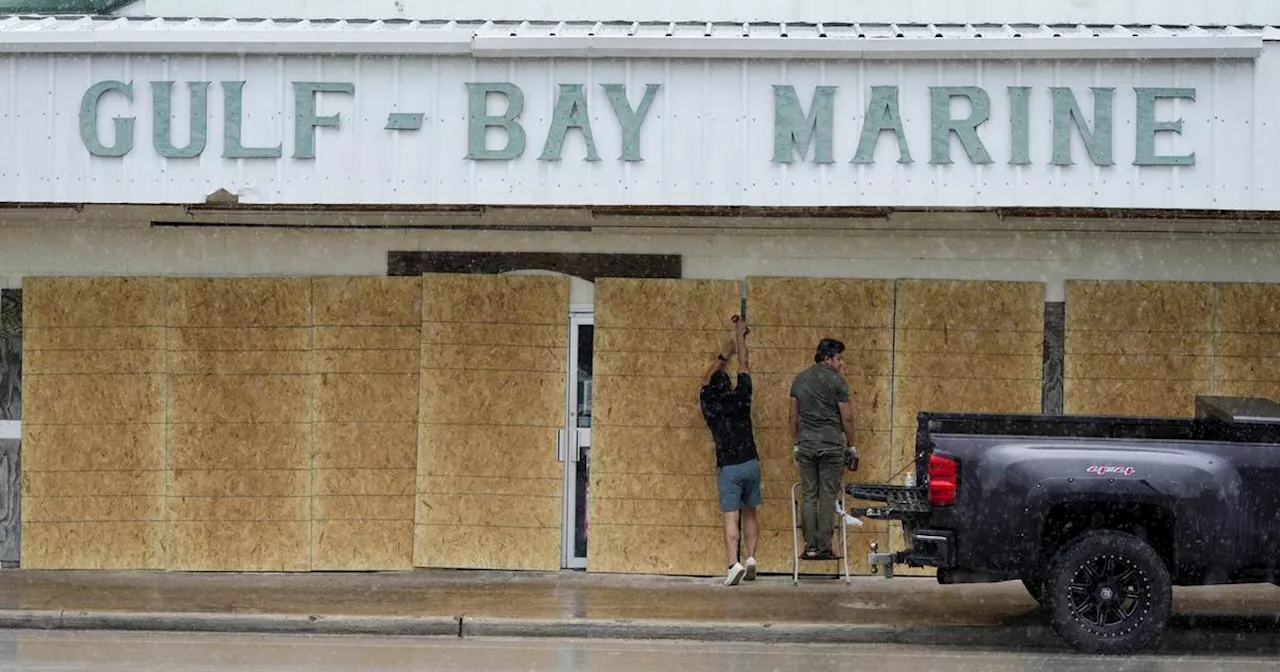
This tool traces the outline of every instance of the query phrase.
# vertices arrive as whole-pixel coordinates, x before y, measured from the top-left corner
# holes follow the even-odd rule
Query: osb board
[[[163,351],[166,346],[166,329],[162,326],[132,327],[40,327],[24,325],[22,338],[24,351],[77,351],[92,350],[99,354],[114,350],[135,351]]]
[[[309,534],[311,490],[311,424],[307,422],[281,423],[188,423],[189,417],[176,417],[172,426],[171,455],[167,501],[169,569],[179,571],[305,571],[309,568],[310,546]],[[227,542],[213,545],[196,536],[203,533]]]
[[[590,522],[591,551],[588,555],[588,570],[592,572],[711,576],[723,573],[725,566],[723,532],[722,527],[702,527],[649,525],[643,521],[622,520],[612,523]],[[593,495],[591,517],[599,500]]]
[[[1203,333],[1213,331],[1214,286],[1207,283],[1111,281],[1086,281],[1068,280],[1066,284],[1066,301],[1068,340],[1071,331],[1093,331]]]
[[[562,277],[429,274],[422,277],[422,322],[418,414],[419,428],[413,556],[414,566],[501,569],[559,569],[562,490],[555,486],[564,469],[556,455],[555,432],[564,425],[568,341],[569,282]],[[481,495],[461,490],[479,479],[519,482],[545,494],[538,496]]]
[[[1067,402],[1065,410],[1070,414],[1088,415],[1186,418],[1194,416],[1194,400],[1197,395],[1214,394],[1212,380],[1172,380],[1153,377],[1148,379],[1092,379],[1070,378],[1064,379],[1064,390]],[[1220,385],[1219,393],[1226,394]]]
[[[310,422],[311,387],[307,375],[178,375],[170,376],[171,414],[173,422],[237,423]]]
[[[24,323],[29,326],[29,337],[24,340],[24,368],[23,523],[22,566],[33,569],[154,569],[163,567],[163,476],[165,467],[166,363],[164,353],[165,281],[145,278],[30,278],[25,282]]]
[[[147,424],[163,425],[165,421],[165,393],[164,376],[153,374],[117,374],[63,375],[33,374],[23,376],[24,427],[32,425]]]
[[[747,280],[748,315],[753,325],[797,328],[802,327],[814,327],[822,329],[843,328],[868,328],[891,329],[893,325],[894,288],[892,281],[828,278],[778,278],[752,277]],[[816,346],[816,340],[812,345],[805,341],[805,346]]]
[[[752,278],[747,281],[747,307],[752,329],[750,343],[757,390],[754,417],[757,440],[761,448],[763,492],[768,504],[761,511],[762,539],[758,559],[764,572],[788,572],[792,570],[791,488],[800,478],[791,456],[792,444],[789,415],[790,386],[797,374],[813,365],[813,353],[821,338],[835,338],[846,345],[844,376],[849,387],[855,427],[854,444],[859,447],[861,463],[858,473],[841,472],[843,482],[881,482],[889,476],[891,460],[889,435],[893,364],[894,284],[883,280],[787,278]],[[831,574],[839,563],[802,563],[802,574]],[[866,573],[864,552],[862,563],[850,565],[856,573]]]
[[[1039,413],[1041,402],[1040,377],[1029,377],[1018,379],[948,378],[896,378],[893,419],[895,431],[902,428],[916,429],[917,413],[924,411],[934,412]],[[957,359],[964,356],[958,353]]]
[[[493,569],[550,571],[559,568],[561,543],[559,526],[522,528],[498,526],[487,520],[485,525],[472,527],[456,525],[433,525],[415,524],[414,565],[429,567],[453,567],[463,569]]]
[[[322,277],[312,279],[312,296],[316,326],[394,327],[399,326],[417,327],[422,320],[422,283],[415,277]]]
[[[592,538],[588,571],[716,575],[723,563],[722,520],[716,501],[714,446],[699,409],[700,376],[731,332],[730,317],[741,311],[741,288],[737,282],[615,279],[605,278],[596,283],[592,457],[589,520]],[[637,493],[634,481],[650,486]]]
[[[308,520],[258,520],[228,521],[212,520],[184,521],[174,520],[169,523],[168,547],[171,570],[180,571],[290,572],[307,571],[310,567],[310,525]]]
[[[1067,281],[1064,388],[1064,411],[1070,414],[1175,417],[1188,417],[1194,413],[1194,395],[1213,393],[1216,295],[1214,286],[1206,283],[1180,283]]]
[[[1021,332],[1043,330],[1044,288],[1043,283],[922,280],[900,280],[897,284],[895,330],[911,329],[943,332],[956,330]]]
[[[418,278],[355,277],[314,278],[312,288],[316,328],[312,383],[314,400],[314,464],[311,509],[312,569],[317,570],[381,570],[404,569],[412,567],[418,412],[420,399],[422,284]]]
[[[417,472],[420,484],[430,477],[440,477],[460,483],[465,479],[523,480],[528,479],[559,480],[563,478],[563,464],[555,460],[555,444],[558,428],[494,425],[482,432],[470,425],[447,426],[439,425],[423,425],[418,444]],[[552,460],[543,459],[541,455],[532,455],[536,450],[549,446],[552,453]]]
[[[166,496],[168,569],[181,571],[305,571],[310,568],[310,535],[313,425],[312,354],[312,280],[303,278],[182,279],[170,280],[168,317],[170,414],[169,441],[170,468]]]
[[[1277,371],[1280,360],[1280,285],[1268,284],[1217,284],[1217,330],[1216,339],[1217,357],[1214,370],[1217,394],[1236,394],[1244,396],[1260,396],[1280,401],[1276,393],[1280,386],[1280,375]]]
[[[169,301],[168,324],[172,327],[294,327],[311,325],[311,280],[306,278],[182,278],[169,280]]]
[[[88,521],[82,522],[24,523],[22,531],[21,567],[28,569],[162,569],[164,565],[164,526],[154,521],[117,522]]]
[[[334,519],[316,520],[312,522],[312,569],[316,571],[353,571],[392,570],[412,566],[414,523],[412,516],[413,502],[409,497],[409,517],[404,520],[374,520],[364,519],[352,520]]]
[[[66,327],[151,327],[164,325],[166,293],[165,280],[160,278],[122,277],[29,277],[23,279],[23,328]]]
[[[314,380],[314,402],[315,418],[317,422],[415,422],[418,417],[418,374],[410,372],[391,374],[318,374]]]
[[[1042,283],[902,280],[897,282],[892,425],[893,443],[891,474],[896,483],[913,468],[913,445],[920,411],[950,412],[1039,413],[1042,404],[1044,287]]]
[[[595,289],[595,324],[597,329],[637,329],[647,331],[708,331],[725,333],[730,317],[741,312],[741,288],[738,282],[708,280],[630,279],[604,278],[597,281]]]

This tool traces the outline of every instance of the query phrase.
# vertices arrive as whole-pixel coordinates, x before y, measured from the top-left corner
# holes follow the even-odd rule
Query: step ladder
[[[802,517],[800,509],[802,502],[799,495],[802,483],[796,482],[791,489],[793,544],[793,586],[798,585],[800,572],[799,567],[801,562],[832,562],[834,559],[812,560],[802,560],[801,555]],[[847,509],[843,482],[837,492],[835,510],[828,513],[837,517],[836,524],[839,530],[841,551],[837,560],[842,563],[843,575],[846,584],[850,584],[851,580],[848,557],[848,534],[847,527],[850,523],[851,516],[846,515]]]

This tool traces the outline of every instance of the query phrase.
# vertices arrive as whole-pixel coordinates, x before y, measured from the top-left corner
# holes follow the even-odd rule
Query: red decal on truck
[[[1113,466],[1095,466],[1088,467],[1087,472],[1092,474],[1101,475],[1115,475],[1132,476],[1136,471],[1133,467]]]

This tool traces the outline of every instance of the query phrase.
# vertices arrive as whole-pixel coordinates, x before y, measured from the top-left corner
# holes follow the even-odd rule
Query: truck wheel
[[[1021,581],[1030,595],[1035,601],[1043,606],[1043,589],[1044,585],[1040,580],[1024,579]]]
[[[1087,533],[1074,541],[1054,558],[1046,581],[1044,598],[1055,630],[1068,644],[1080,651],[1097,654],[1127,654],[1143,650],[1155,642],[1164,629],[1172,610],[1172,583],[1168,572],[1159,556],[1151,546],[1130,534],[1114,531],[1097,531]]]

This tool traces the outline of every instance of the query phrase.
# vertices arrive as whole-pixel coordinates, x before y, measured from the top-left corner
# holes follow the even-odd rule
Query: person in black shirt
[[[749,371],[749,358],[746,343],[747,327],[745,319],[735,319],[734,337],[730,339],[704,374],[700,398],[701,411],[714,439],[717,468],[717,486],[720,508],[724,516],[725,549],[729,567],[725,585],[733,586],[744,580],[755,580],[757,570],[755,553],[758,536],[757,508],[761,502],[761,470],[753,432],[751,413],[752,383]],[[737,386],[730,387],[730,377],[724,370],[729,358],[736,353],[738,360]],[[739,562],[739,518],[745,543],[746,563]]]

